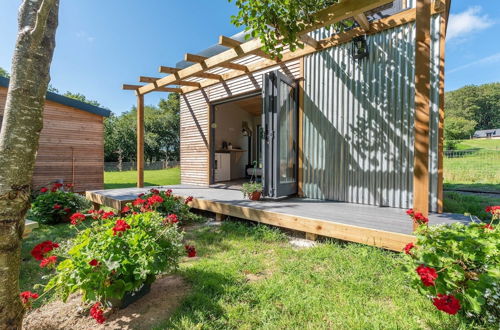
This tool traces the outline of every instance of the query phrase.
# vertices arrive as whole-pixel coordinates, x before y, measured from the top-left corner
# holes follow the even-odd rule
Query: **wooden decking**
[[[404,210],[331,201],[325,201],[297,198],[292,198],[281,200],[266,200],[255,202],[244,199],[240,191],[232,189],[212,188],[190,185],[166,186],[154,187],[161,190],[172,189],[174,195],[185,197],[194,196],[192,207],[198,209],[250,220],[318,235],[371,245],[397,251],[401,251],[406,244],[415,240],[412,234],[412,224]],[[146,188],[132,188],[92,191],[86,192],[86,197],[94,203],[119,209],[125,204],[136,198],[138,194],[148,191],[151,187]],[[430,225],[460,222],[467,223],[470,219],[462,215],[446,214],[430,214]]]

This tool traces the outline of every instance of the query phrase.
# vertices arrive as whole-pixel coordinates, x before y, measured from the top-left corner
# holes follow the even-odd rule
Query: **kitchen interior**
[[[260,95],[255,96],[226,103],[215,106],[214,113],[214,121],[212,125],[214,129],[213,143],[215,143],[214,154],[214,174],[213,181],[214,185],[221,187],[221,186],[238,188],[243,183],[251,180],[260,182],[262,174],[262,153],[260,140],[262,107],[262,99]]]

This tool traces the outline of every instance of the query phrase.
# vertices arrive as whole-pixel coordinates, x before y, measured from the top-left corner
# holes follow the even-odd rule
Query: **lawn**
[[[199,258],[193,259],[186,258],[181,264],[178,273],[190,283],[192,289],[172,317],[160,323],[156,329],[252,329],[256,328],[279,329],[369,329],[391,328],[406,329],[450,329],[469,328],[459,319],[445,314],[436,310],[430,301],[411,288],[401,266],[401,255],[373,247],[329,241],[308,249],[293,248],[282,232],[262,225],[256,226],[231,221],[219,226],[201,226],[187,232],[186,238],[197,247]],[[23,258],[28,258],[30,248],[38,241],[49,238],[57,241],[72,234],[65,225],[53,227],[42,226],[23,246]],[[24,261],[22,267],[22,289],[31,289],[33,284],[41,281],[41,277],[46,271],[39,270],[33,261]]]
[[[145,186],[174,185],[180,183],[180,167],[171,168],[162,170],[145,170],[144,176]],[[132,187],[136,187],[137,171],[125,171],[121,172],[104,172],[104,181],[105,189],[111,189]]]
[[[473,153],[459,158],[444,158],[444,184],[446,190],[467,190],[485,192],[500,192],[500,140],[495,140],[489,139],[487,140],[463,140],[456,147],[461,150],[468,149],[472,149],[477,150]]]

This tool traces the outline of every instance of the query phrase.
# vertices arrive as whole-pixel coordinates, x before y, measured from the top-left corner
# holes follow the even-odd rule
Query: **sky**
[[[134,92],[121,90],[122,84],[138,84],[139,75],[162,77],[158,72],[159,65],[174,66],[187,52],[196,53],[216,43],[219,35],[231,36],[241,30],[230,23],[230,16],[237,12],[236,6],[226,0],[104,0],[61,0],[59,23],[56,39],[56,48],[51,68],[51,84],[62,93],[68,91],[82,93],[90,99],[97,101],[117,114],[129,110],[136,102]],[[500,0],[453,0],[448,30],[446,56],[446,90],[453,90],[468,84],[479,84],[500,81]],[[9,71],[17,32],[17,11],[21,0],[0,0],[0,66]],[[146,104],[156,105],[164,93],[150,93],[145,98]]]

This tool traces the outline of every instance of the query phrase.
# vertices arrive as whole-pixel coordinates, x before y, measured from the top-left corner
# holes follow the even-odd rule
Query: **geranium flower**
[[[96,259],[93,259],[89,262],[89,266],[90,265],[94,267],[96,267],[100,265],[100,261],[99,263]]]
[[[177,223],[179,222],[178,218],[176,214],[170,214],[165,218],[165,222],[168,223],[172,224]]]
[[[39,295],[30,291],[25,291],[20,293],[20,298],[22,303],[25,307],[29,307],[31,304],[31,300],[34,300],[39,298]]]
[[[49,190],[45,187],[42,187],[40,190],[41,193],[45,193]]]
[[[101,306],[100,302],[97,302],[91,307],[90,312],[90,316],[95,319],[97,323],[102,324],[105,322],[104,312]]]
[[[46,254],[50,252],[54,249],[59,247],[59,244],[51,241],[45,241],[37,245],[32,249],[31,254],[36,260],[42,260]]]
[[[485,209],[486,212],[489,213],[494,214],[498,212],[496,211],[500,212],[500,206],[487,206]]]
[[[54,210],[58,210],[62,208],[62,206],[58,204],[54,204],[53,207]]]
[[[407,254],[411,254],[410,250],[414,248],[415,248],[415,247],[414,243],[410,242],[412,243],[408,243],[404,248],[404,252]]]
[[[414,210],[412,209],[410,209],[406,211],[406,214],[410,216],[413,216],[414,212]]]
[[[133,206],[138,206],[143,205],[146,201],[143,199],[139,197],[139,198],[136,199],[132,202]]]
[[[64,212],[67,213],[71,213],[72,211],[72,209],[70,208],[64,208]]]
[[[138,198],[140,198],[145,195],[144,193],[140,193],[138,196]]]
[[[165,195],[168,197],[170,197],[172,194],[172,189],[167,189],[169,190],[165,191]]]
[[[429,220],[429,219],[422,214],[423,213],[417,212],[414,215],[414,219],[418,224],[422,225],[424,224],[428,224]]]
[[[58,188],[54,186],[53,187],[52,186],[50,190],[51,192],[55,192],[59,189]]]
[[[115,235],[120,232],[124,232],[132,227],[124,220],[120,219],[118,220],[117,220],[114,227],[113,228],[113,235]]]
[[[128,206],[124,206],[121,211],[121,213],[126,213],[130,212],[131,208]]]
[[[196,257],[197,252],[196,251],[195,247],[190,245],[185,245],[185,250],[186,248],[187,255],[189,258]]]
[[[64,185],[61,183],[55,183],[54,182],[53,187],[56,187],[58,189],[62,187]]]
[[[41,260],[40,266],[41,268],[50,267],[56,264],[57,260],[57,256],[50,256]]]
[[[186,204],[190,203],[193,199],[193,198],[194,197],[190,196],[186,198],[184,202]]]
[[[154,205],[158,203],[162,203],[164,201],[162,197],[158,195],[153,195],[147,199],[147,201],[150,206]]]
[[[433,298],[433,301],[434,307],[435,305],[437,309],[449,314],[454,315],[459,311],[461,307],[460,302],[457,298],[452,295],[437,294],[439,295],[437,297]]]
[[[70,189],[74,187],[74,185],[73,184],[69,183],[64,186],[68,189]]]
[[[425,265],[421,265],[416,268],[417,275],[418,274],[419,275],[424,286],[433,286],[435,285],[434,281],[438,278],[438,274],[434,268],[423,266]]]
[[[153,188],[149,190],[151,191],[150,192],[156,195],[160,194],[160,191],[157,189]]]
[[[74,213],[70,218],[70,220],[72,225],[76,225],[85,220],[86,218],[84,214],[80,213]]]
[[[107,219],[115,216],[115,213],[111,211],[107,212],[104,212],[102,215],[102,219]]]

